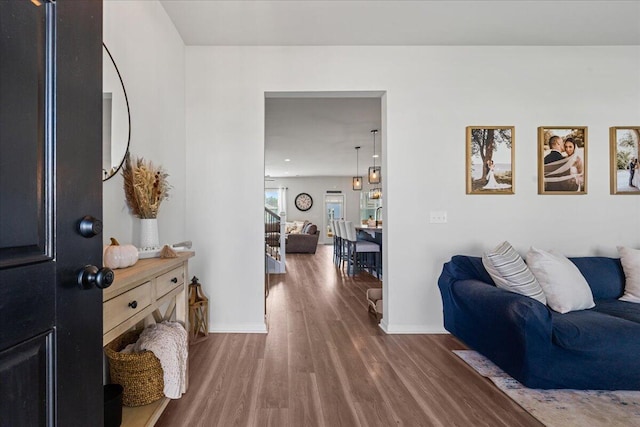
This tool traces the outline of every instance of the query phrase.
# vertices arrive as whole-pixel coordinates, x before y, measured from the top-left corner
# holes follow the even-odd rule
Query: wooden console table
[[[194,256],[194,252],[180,252],[178,258],[163,259],[157,258],[139,260],[134,266],[116,270],[114,283],[103,291],[103,346],[133,327],[172,319],[180,322],[188,329],[187,321],[188,317],[188,259]],[[163,398],[148,405],[137,407],[123,407],[122,427],[153,426],[169,402],[169,398]]]

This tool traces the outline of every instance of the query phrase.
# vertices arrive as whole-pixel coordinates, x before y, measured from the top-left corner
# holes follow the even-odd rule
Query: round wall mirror
[[[103,147],[102,176],[104,181],[114,176],[121,168],[129,148],[130,136],[130,114],[127,96],[122,77],[110,52],[103,42]]]

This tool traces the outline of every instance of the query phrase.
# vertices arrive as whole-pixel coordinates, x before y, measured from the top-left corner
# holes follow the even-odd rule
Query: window
[[[279,189],[265,189],[265,207],[276,213],[279,213]]]
[[[286,188],[265,188],[265,207],[278,215],[282,212],[286,212]]]

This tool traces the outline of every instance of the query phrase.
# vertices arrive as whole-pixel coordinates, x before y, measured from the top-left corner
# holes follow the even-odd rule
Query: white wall
[[[291,178],[276,178],[272,181],[265,182],[265,188],[272,188],[287,187],[287,221],[302,221],[307,220],[316,224],[321,232],[318,244],[327,243],[332,243],[332,238],[326,238],[326,228],[324,204],[324,198],[328,191],[340,191],[345,199],[345,214],[344,219],[356,223],[360,222],[359,209],[361,192],[352,191],[352,177],[293,177]],[[313,198],[313,206],[309,211],[303,212],[299,211],[294,204],[296,195],[305,192]]]
[[[160,208],[158,218],[160,243],[174,243],[188,238],[185,231],[186,162],[185,157],[185,73],[184,69],[185,47],[175,27],[158,1],[132,1],[104,1],[103,40],[114,57],[124,82],[131,110],[131,137],[130,150],[133,156],[142,157],[162,166],[169,173],[170,197]],[[126,205],[121,174],[118,174],[103,184],[103,204],[104,240],[106,244],[111,236],[118,238],[122,243],[136,242],[138,235],[137,220],[130,214]]]
[[[323,91],[386,90],[383,159],[385,206],[385,312],[382,326],[389,332],[443,332],[441,304],[437,281],[443,265],[453,254],[479,254],[506,239],[522,252],[532,245],[560,250],[568,255],[616,255],[615,245],[640,246],[640,197],[609,196],[609,126],[640,124],[640,47],[186,47],[187,182],[187,232],[194,240],[198,252],[192,270],[201,278],[212,301],[211,324],[214,330],[258,330],[263,324],[263,279],[264,263],[262,231],[264,154],[264,91]],[[537,196],[537,126],[589,126],[588,159],[589,194],[581,196]],[[469,125],[515,125],[515,195],[465,195],[465,127]],[[448,224],[427,224],[427,214],[433,210],[447,210]]]

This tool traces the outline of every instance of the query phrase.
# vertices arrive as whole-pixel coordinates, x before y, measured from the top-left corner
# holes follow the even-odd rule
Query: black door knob
[[[84,237],[89,238],[93,237],[101,233],[103,228],[102,221],[94,217],[87,215],[82,218],[78,224],[78,230],[80,234]]]
[[[114,272],[110,269],[106,267],[99,269],[96,266],[88,265],[78,272],[78,285],[83,289],[89,289],[94,285],[99,288],[102,289],[109,287],[113,282],[115,277]]]
[[[137,308],[138,304],[136,300],[133,301],[128,304],[128,305],[130,308],[135,309]]]

